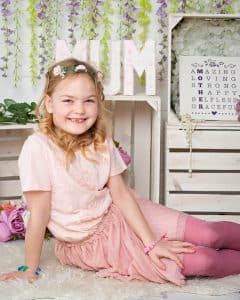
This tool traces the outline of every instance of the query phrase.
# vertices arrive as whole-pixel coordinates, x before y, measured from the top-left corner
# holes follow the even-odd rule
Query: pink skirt
[[[72,243],[61,241],[56,241],[55,250],[55,254],[62,264],[76,266],[83,269],[96,271],[98,276],[103,277],[113,277],[122,280],[145,280],[158,283],[171,282],[181,286],[185,283],[185,279],[180,269],[174,261],[164,258],[162,260],[166,266],[166,270],[161,270],[143,251],[144,246],[142,242],[136,235],[123,217],[119,209],[113,203],[109,209],[108,213],[105,215],[96,232],[86,240],[80,242]],[[171,209],[159,204],[155,204],[149,200],[142,199],[135,192],[134,195],[156,238],[166,234],[169,239],[183,240],[184,230],[187,215],[181,212]]]

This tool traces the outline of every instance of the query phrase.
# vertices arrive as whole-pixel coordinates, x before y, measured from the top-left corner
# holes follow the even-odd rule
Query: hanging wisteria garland
[[[158,28],[159,38],[160,42],[158,43],[160,60],[158,63],[159,67],[159,80],[163,80],[165,73],[165,66],[167,58],[167,44],[168,40],[167,35],[167,15],[168,17],[167,11],[168,5],[167,7],[167,2],[164,0],[157,0],[158,8],[156,14],[158,18],[159,30]]]
[[[38,50],[39,48],[38,55],[40,68],[39,71],[38,79],[42,78],[41,77],[45,72],[45,65],[47,61],[47,55],[48,51],[46,43],[47,43],[48,33],[48,25],[47,14],[48,4],[49,0],[41,0],[36,4],[37,18],[38,25],[40,29],[40,32],[38,36],[38,46],[39,44]]]
[[[101,12],[100,7],[102,6],[103,2],[102,0],[84,0],[85,11],[84,14],[85,16],[83,17],[84,27],[83,29],[84,31],[83,37],[90,40],[96,39],[98,35],[97,28],[98,30],[100,19],[101,21]]]
[[[114,12],[114,11],[111,5],[111,0],[106,0],[104,1],[102,17],[103,29],[103,34],[101,40],[100,38],[101,52],[101,58],[100,67],[101,71],[105,74],[107,74],[109,61],[109,42],[111,39],[111,35],[112,23],[110,17]]]
[[[21,12],[19,0],[15,0],[14,3],[14,17],[13,15],[15,25],[14,36],[14,69],[13,74],[14,86],[17,87],[17,85],[21,77],[20,74],[20,65],[21,67],[20,60],[20,56],[22,52],[20,49],[20,45],[21,41],[20,37],[21,19],[22,12]]]
[[[204,2],[199,0],[169,0],[170,12],[173,13],[201,13],[205,12],[207,13],[211,13],[211,7],[212,1],[216,1],[214,0],[205,0]]]
[[[139,38],[142,45],[144,45],[144,44],[146,40],[147,39],[150,22],[151,19],[150,16],[152,9],[151,1],[147,0],[140,0],[139,5],[140,3],[140,7],[138,15],[138,23],[142,30],[140,34],[139,33]]]
[[[30,70],[32,82],[33,85],[36,85],[37,79],[37,71],[38,63],[36,58],[37,50],[37,36],[36,32],[37,22],[36,0],[29,0],[27,10],[29,14],[29,24],[31,33],[30,46],[30,52],[29,56],[30,62]]]
[[[233,13],[233,7],[232,9],[231,5],[233,1],[231,0],[217,0],[216,3],[216,13],[223,14],[229,14]]]
[[[45,74],[46,70],[50,64],[54,62],[54,55],[53,53],[54,49],[54,45],[56,38],[56,23],[59,27],[59,24],[57,18],[58,5],[58,1],[55,2],[47,0],[40,0],[36,5],[38,27],[39,31],[38,38],[38,55],[40,68],[39,71],[38,79],[41,79],[42,75]]]
[[[179,13],[185,13],[186,12],[187,4],[187,0],[178,0],[178,4],[177,11]]]
[[[9,62],[13,53],[13,51],[11,50],[14,45],[13,38],[14,30],[10,28],[10,19],[12,18],[13,14],[13,13],[10,0],[2,0],[1,3],[1,7],[2,25],[1,30],[3,34],[4,38],[5,50],[5,54],[1,58],[1,62],[2,60],[3,64],[0,68],[2,72],[2,77],[8,77],[7,73],[9,68]]]
[[[47,68],[54,63],[55,59],[55,43],[58,38],[58,34],[61,28],[62,24],[63,23],[59,21],[62,17],[62,12],[59,3],[62,0],[56,0],[54,1],[49,1],[48,5],[47,14],[47,25],[46,27],[47,33],[46,48],[47,46],[46,61],[47,59],[45,67]]]
[[[32,83],[36,84],[37,81],[45,71],[47,66],[54,61],[54,52],[56,39],[63,39],[62,34],[62,27],[67,17],[68,27],[68,44],[74,46],[77,39],[83,39],[90,40],[99,38],[101,45],[101,55],[100,60],[101,68],[107,74],[109,53],[109,45],[107,40],[113,38],[112,20],[116,21],[116,17],[118,18],[116,31],[117,30],[119,39],[133,39],[143,45],[149,37],[149,32],[151,29],[151,17],[157,17],[158,27],[158,34],[155,36],[159,46],[158,61],[160,68],[160,79],[164,78],[164,62],[166,59],[167,39],[166,26],[168,13],[182,12],[187,13],[233,13],[240,10],[240,4],[235,0],[205,0],[204,2],[199,0],[155,0],[155,7],[152,0],[119,0],[115,2],[108,0],[58,0],[54,1],[46,0],[27,0],[27,18],[31,36],[30,40],[29,67]],[[25,16],[21,10],[20,6],[21,0],[1,0],[1,26],[2,42],[4,46],[0,63],[0,69],[3,77],[12,76],[15,87],[21,78],[19,74],[20,62],[21,45],[24,41],[20,38],[19,29]],[[11,57],[12,55],[14,65],[11,69],[14,74],[9,74]],[[112,6],[119,8],[113,12]]]
[[[120,23],[120,28],[119,33],[120,35],[120,39],[133,39],[136,31],[137,14],[139,10],[136,6],[136,1],[134,0],[125,0],[119,3]]]
[[[78,21],[79,23],[79,12],[81,9],[81,4],[79,0],[70,0],[66,1],[66,6],[68,9],[67,17],[69,26],[68,27],[68,36],[70,44],[73,46],[76,44],[76,35],[77,27],[79,26]]]

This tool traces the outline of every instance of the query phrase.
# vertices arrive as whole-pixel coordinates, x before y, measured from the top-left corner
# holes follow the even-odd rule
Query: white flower
[[[57,65],[58,66],[54,67],[53,71],[53,75],[55,76],[59,76],[64,77],[64,73],[61,68],[61,66]]]
[[[77,65],[75,68],[75,72],[76,72],[81,70],[86,72],[87,71],[86,66],[82,65]]]
[[[102,72],[100,71],[98,71],[97,74],[97,81],[101,83],[102,84],[103,84],[103,80],[104,76]]]

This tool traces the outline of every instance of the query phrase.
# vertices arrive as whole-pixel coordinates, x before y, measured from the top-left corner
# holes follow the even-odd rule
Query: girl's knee
[[[201,269],[202,269],[203,273],[205,270],[207,273],[208,274],[210,270],[212,270],[214,267],[214,263],[215,263],[213,258],[212,251],[214,250],[210,249],[203,247],[202,247],[197,250],[196,251],[196,263],[198,264],[198,268]]]
[[[193,254],[188,254],[184,255],[184,259],[183,261],[184,265],[184,269],[183,271],[184,275],[189,276],[208,276],[215,267],[214,253],[211,252],[216,251],[217,250],[215,250],[205,247],[196,247],[196,252]]]
[[[203,246],[215,248],[215,249],[220,248],[221,244],[221,232],[218,231],[216,227],[214,223],[215,222],[206,222],[203,227],[202,230],[203,230],[202,235],[203,242],[202,244]]]

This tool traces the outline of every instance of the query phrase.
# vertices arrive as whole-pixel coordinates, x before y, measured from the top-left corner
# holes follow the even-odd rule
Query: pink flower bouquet
[[[25,232],[25,228],[23,215],[24,215],[26,211],[26,207],[17,207],[17,205],[10,202],[8,202],[0,205],[0,242],[5,242],[12,239],[19,239],[24,238]]]
[[[13,202],[5,202],[1,204],[0,205],[0,242],[5,242],[10,240],[23,239],[25,238],[25,233],[29,216],[30,216],[30,212],[27,209],[26,205],[24,204],[16,204]],[[49,239],[52,235],[48,229],[46,229],[45,235],[45,239]]]

